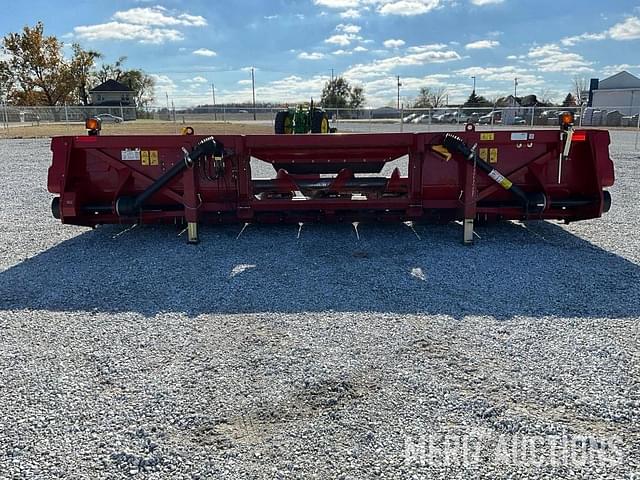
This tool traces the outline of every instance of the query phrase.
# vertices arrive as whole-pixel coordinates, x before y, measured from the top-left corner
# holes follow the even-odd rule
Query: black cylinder
[[[161,189],[180,173],[188,167],[187,157],[181,161],[177,163],[170,169],[166,172],[145,190],[134,199],[133,208],[136,211],[151,197]]]
[[[115,205],[116,213],[120,216],[133,216],[137,214],[140,209],[151,197],[165,186],[179,174],[199,161],[200,158],[206,155],[216,155],[221,156],[225,153],[222,144],[217,143],[213,137],[208,137],[199,143],[192,151],[154,182],[145,190],[136,197],[120,197],[116,200]]]

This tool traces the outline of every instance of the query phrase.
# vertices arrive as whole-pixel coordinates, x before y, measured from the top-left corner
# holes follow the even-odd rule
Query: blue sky
[[[518,94],[536,94],[560,100],[571,90],[574,76],[603,78],[622,69],[640,75],[640,2],[630,0],[563,2],[548,0],[240,0],[229,1],[117,0],[111,2],[36,0],[17,2],[1,1],[0,33],[5,34],[42,19],[47,33],[59,36],[69,45],[73,42],[101,51],[109,63],[126,54],[129,67],[141,68],[157,78],[157,104],[164,104],[166,92],[177,106],[211,102],[211,83],[215,83],[217,102],[251,100],[250,67],[256,67],[257,100],[291,102],[317,97],[333,71],[364,87],[369,107],[390,104],[396,97],[396,75],[402,76],[402,100],[410,102],[421,86],[448,88],[451,102],[463,100],[471,92],[472,76],[477,76],[478,92],[490,98],[512,93],[516,76],[519,80]]]

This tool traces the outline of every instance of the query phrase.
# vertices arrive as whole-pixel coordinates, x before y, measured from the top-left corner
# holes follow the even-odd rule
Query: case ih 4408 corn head
[[[397,222],[462,221],[464,243],[472,243],[474,220],[559,220],[570,222],[599,217],[610,208],[611,196],[603,189],[614,184],[613,164],[609,156],[609,135],[607,131],[574,129],[572,115],[564,114],[559,129],[479,132],[470,123],[462,133],[418,133],[285,135],[155,136],[99,136],[100,124],[94,119],[87,120],[88,136],[55,137],[52,142],[53,159],[48,176],[48,190],[57,195],[52,204],[53,215],[66,224],[93,226],[103,224],[186,223],[189,243],[198,242],[198,223],[268,223],[392,221]],[[396,167],[388,177],[380,174],[386,163],[407,156],[408,174],[404,177]],[[273,166],[273,178],[253,178],[252,160],[265,162]]]

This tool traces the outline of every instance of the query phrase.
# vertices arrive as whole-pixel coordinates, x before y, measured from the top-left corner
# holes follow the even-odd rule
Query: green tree
[[[112,79],[128,86],[134,93],[134,97],[136,105],[143,108],[154,100],[154,92],[155,82],[154,78],[139,69],[126,69],[123,67],[128,57],[122,56],[112,64],[103,64],[95,74],[95,84],[103,83],[110,79]]]
[[[43,22],[38,22],[33,28],[26,26],[21,33],[9,33],[2,41],[4,53],[9,57],[0,64],[0,88],[4,92],[8,92],[12,102],[19,105],[59,105],[71,101],[88,105],[88,89],[94,74],[95,59],[102,57],[100,53],[92,50],[83,50],[79,44],[72,44],[73,54],[71,60],[66,60],[62,52],[63,43],[53,36],[45,36]]]
[[[569,93],[565,98],[561,105],[564,107],[576,107],[577,103],[575,98],[572,93]]]
[[[413,104],[413,108],[433,108],[432,99],[432,95],[430,87],[421,87],[417,97]]]
[[[18,103],[25,102],[43,104],[53,106],[64,103],[74,89],[75,81],[71,67],[65,60],[61,50],[63,45],[55,36],[44,36],[44,23],[38,22],[35,27],[24,26],[22,33],[10,33],[4,37],[3,42],[4,50],[10,57],[1,63],[0,70],[11,72],[12,82],[19,86],[19,91],[13,90],[12,99]]]
[[[76,85],[78,100],[85,106],[89,104],[89,96],[88,92],[92,79],[95,60],[103,57],[99,52],[91,50],[83,50],[78,43],[72,45],[74,54],[71,63],[71,69]]]
[[[463,107],[483,108],[493,107],[493,103],[482,96],[478,96],[474,91],[469,97],[467,101],[463,105]]]
[[[0,62],[0,100],[9,98],[11,96],[14,86],[14,78],[12,73],[7,63],[8,62]]]
[[[365,98],[363,88],[358,86],[352,88],[349,84],[343,77],[337,77],[326,83],[323,89],[321,97],[321,105],[325,108],[361,108],[365,103]]]
[[[355,109],[361,108],[364,106],[365,102],[364,89],[360,86],[354,86],[351,90],[350,96],[349,107]]]
[[[120,82],[122,77],[125,72],[122,65],[126,62],[127,58],[126,56],[121,56],[112,64],[103,63],[100,68],[95,74],[96,79],[96,83],[100,84],[112,79],[116,81]]]

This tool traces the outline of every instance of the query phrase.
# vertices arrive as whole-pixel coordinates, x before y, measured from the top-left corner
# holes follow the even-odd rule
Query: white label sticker
[[[498,172],[498,171],[494,169],[488,174],[490,178],[492,178],[495,182],[500,183],[502,183],[505,179],[505,177]]]
[[[138,149],[133,150],[127,149],[121,151],[121,160],[124,161],[140,161],[140,150]]]
[[[525,131],[525,133],[512,133],[511,136],[511,141],[527,141],[528,137],[528,135]]]
[[[529,140],[533,140],[535,139],[535,135],[534,133],[530,133],[529,136]]]

